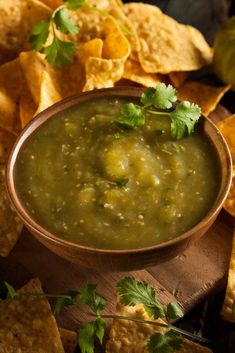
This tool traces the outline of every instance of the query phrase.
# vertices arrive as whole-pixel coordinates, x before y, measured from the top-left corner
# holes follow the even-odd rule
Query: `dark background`
[[[181,23],[190,24],[197,28],[203,33],[210,45],[213,45],[214,39],[217,32],[221,27],[227,18],[235,15],[235,0],[147,0],[143,1],[159,6],[163,12],[174,18]],[[208,338],[211,342],[211,347],[214,353],[235,353],[235,324],[231,324],[221,320],[220,313],[224,297],[224,291],[211,297],[207,302],[203,303],[196,308],[178,323],[178,325],[188,330]],[[235,92],[230,91],[225,96],[221,102],[226,108],[235,114]],[[199,78],[203,80],[208,80],[216,82],[217,80],[211,67],[210,71],[202,72]],[[125,2],[132,2],[133,1],[123,1]],[[235,57],[234,64],[235,66]]]

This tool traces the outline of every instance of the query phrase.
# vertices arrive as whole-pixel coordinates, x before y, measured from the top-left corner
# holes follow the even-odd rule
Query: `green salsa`
[[[16,184],[21,200],[34,219],[47,230],[66,240],[86,246],[108,249],[132,249],[151,246],[174,238],[191,228],[205,216],[212,205],[217,195],[219,179],[216,153],[210,142],[202,131],[197,131],[190,136],[177,141],[171,137],[169,117],[148,115],[145,125],[131,129],[122,129],[115,123],[120,115],[120,110],[127,100],[115,98],[103,98],[80,104],[64,112],[57,114],[47,121],[28,138],[22,147],[18,156],[16,166]]]

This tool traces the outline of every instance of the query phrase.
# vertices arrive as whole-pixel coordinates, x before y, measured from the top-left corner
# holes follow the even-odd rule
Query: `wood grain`
[[[214,224],[206,234],[196,243],[179,256],[163,264],[145,270],[133,272],[130,274],[137,278],[146,281],[156,288],[161,302],[178,301],[186,312],[198,303],[205,299],[213,292],[220,290],[225,285],[231,246],[234,223],[234,219],[223,210]],[[131,273],[105,272],[100,273],[74,265],[59,257],[40,244],[25,228],[22,235],[11,254],[6,258],[0,258],[0,281],[7,281],[17,287],[21,286],[29,279],[36,276],[40,278],[46,292],[60,292],[71,288],[77,289],[84,283],[97,283],[99,292],[107,298],[110,303],[108,311],[115,310],[115,284],[120,278]],[[59,319],[59,325],[68,328],[73,328],[88,317],[73,309],[67,309]],[[211,116],[215,122],[229,115],[223,107],[219,107]]]

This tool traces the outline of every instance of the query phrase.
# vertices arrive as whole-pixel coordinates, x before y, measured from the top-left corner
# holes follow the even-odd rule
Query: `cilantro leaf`
[[[150,337],[147,343],[147,348],[149,353],[174,353],[175,351],[180,349],[182,344],[182,340],[181,335],[176,332],[172,330],[170,330],[163,334],[159,333],[156,333],[151,336]]]
[[[121,111],[121,115],[117,121],[118,124],[126,127],[133,128],[136,126],[144,125],[145,123],[145,117],[143,113],[141,108],[137,105],[133,103],[128,103],[123,106]]]
[[[86,0],[67,0],[65,3],[67,8],[71,10],[76,10],[85,5],[86,5]]]
[[[184,102],[180,102],[176,107],[175,110],[169,113],[171,120],[171,133],[173,137],[177,139],[181,139],[186,133],[186,130],[189,135],[194,131],[194,127],[196,123],[199,119],[201,112],[200,107],[197,105],[192,103],[192,104],[186,101],[182,101]]]
[[[106,325],[106,323],[104,319],[100,317],[99,317],[95,320],[96,326],[95,324],[96,328],[96,335],[98,338],[101,344],[102,344],[103,339],[105,331]]]
[[[58,297],[56,300],[54,308],[54,314],[60,314],[60,313],[65,306],[68,306],[76,304],[77,300],[77,295],[78,297],[79,293],[78,291],[70,290],[65,292],[60,296],[62,297]]]
[[[102,297],[96,293],[95,288],[96,290],[96,285],[90,284],[84,285],[80,292],[80,302],[89,306],[92,310],[94,312],[98,315],[99,315],[102,310],[107,306],[107,301]]]
[[[59,66],[71,63],[73,59],[73,55],[75,50],[75,46],[74,43],[63,41],[56,37],[55,36],[52,42],[49,46],[48,46],[44,48],[44,52],[46,55],[46,60],[50,63]]]
[[[143,304],[146,312],[152,316],[156,319],[160,317],[164,317],[165,315],[164,310],[160,303],[156,300],[156,296],[155,289],[151,287],[146,283],[137,281],[132,277],[125,277],[117,283],[117,289],[119,296],[120,294],[120,299],[121,303],[125,305],[134,306],[138,304]]]
[[[61,9],[55,13],[54,20],[55,26],[56,24],[57,29],[63,33],[68,34],[76,34],[79,32],[79,28],[77,26],[75,21],[71,18],[69,18],[69,15],[67,10],[63,8]]]
[[[153,106],[160,109],[168,109],[172,107],[172,103],[176,102],[177,98],[176,94],[178,94],[176,90],[173,86],[169,85],[168,86],[164,83],[161,83],[156,86],[156,88],[150,87],[144,90],[144,91],[141,96],[141,102],[144,106],[145,107]]]
[[[78,342],[81,352],[82,353],[94,353],[94,341],[96,336],[99,340],[101,344],[102,343],[106,326],[105,320],[103,320],[103,319],[99,317],[94,321],[83,324],[79,332],[78,338]]]
[[[46,21],[41,21],[34,25],[34,26],[31,33],[32,33],[29,39],[29,41],[31,44],[33,49],[37,50],[35,51],[40,51],[43,47],[44,43],[45,44],[49,34],[49,29],[50,23]]]
[[[184,315],[184,314],[177,304],[172,302],[167,305],[166,316],[168,319],[172,319],[172,320],[183,317]]]
[[[79,331],[78,340],[79,348],[80,346],[81,353],[94,353],[94,345],[95,327],[95,321],[91,322],[89,322],[82,325],[81,329]]]
[[[11,285],[5,281],[4,283],[7,289],[7,299],[13,299],[18,296],[18,294],[12,285]]]
[[[124,179],[119,179],[115,181],[116,185],[120,187],[122,187],[126,186],[129,181],[129,179],[127,178],[122,178]]]

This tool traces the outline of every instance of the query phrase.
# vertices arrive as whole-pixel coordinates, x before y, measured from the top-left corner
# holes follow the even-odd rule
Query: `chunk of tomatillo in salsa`
[[[59,237],[84,246],[111,249],[132,249],[151,246],[171,239],[188,230],[202,219],[208,212],[217,195],[219,179],[216,152],[203,132],[197,132],[180,140],[176,140],[171,137],[169,118],[165,116],[148,116],[144,125],[129,129],[122,129],[115,123],[120,115],[121,108],[128,100],[116,98],[102,98],[91,102],[84,102],[69,110],[57,114],[46,122],[29,137],[21,148],[16,164],[16,182],[20,197],[33,218],[41,225]]]

